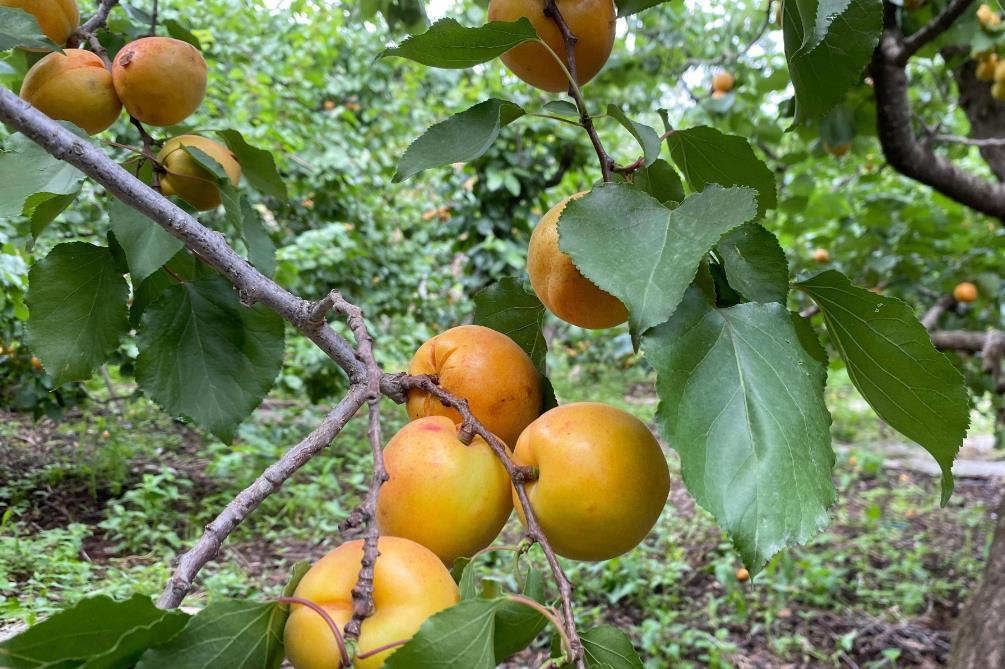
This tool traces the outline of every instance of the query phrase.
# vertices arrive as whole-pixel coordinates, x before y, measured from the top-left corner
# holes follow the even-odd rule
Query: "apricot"
[[[75,32],[79,25],[79,11],[76,0],[0,0],[0,7],[8,7],[21,9],[34,16],[45,35],[56,44],[63,45],[71,34]]]
[[[218,162],[225,170],[231,182],[236,186],[240,180],[241,169],[236,159],[226,146],[214,141],[197,135],[181,135],[171,139],[164,144],[157,157],[157,162],[168,172],[160,178],[161,191],[165,195],[177,195],[198,210],[203,211],[213,209],[221,204],[221,195],[215,176],[195,160],[183,147],[193,147],[202,151]]]
[[[450,574],[436,555],[413,541],[396,537],[380,537],[378,545],[380,554],[375,564],[374,583],[374,613],[362,623],[358,647],[361,653],[395,642],[411,638],[427,618],[459,601],[459,592]],[[363,542],[359,540],[343,544],[314,564],[299,583],[293,596],[319,604],[342,629],[350,619],[352,614],[352,590],[356,583],[361,564]],[[306,606],[293,604],[284,632],[286,654],[295,669],[330,669],[339,666],[340,653],[330,628],[319,614]],[[354,662],[355,669],[379,669],[396,648]]]
[[[817,263],[824,264],[830,261],[830,254],[828,250],[823,248],[818,248],[813,251],[812,257]]]
[[[462,325],[448,330],[426,341],[417,351],[410,364],[409,373],[413,375],[435,374],[443,388],[455,395],[468,400],[471,411],[488,430],[507,444],[512,445],[526,426],[539,415],[542,399],[540,378],[529,357],[510,337],[491,329],[476,325]],[[456,410],[444,406],[440,401],[421,390],[410,390],[407,399],[407,411],[411,420],[429,416],[447,416],[457,424],[462,418]]]
[[[581,86],[591,80],[602,68],[608,59],[614,44],[616,11],[612,0],[557,0],[558,8],[577,41],[574,51],[577,73],[577,81]],[[501,55],[501,60],[512,73],[528,84],[548,92],[562,92],[569,89],[569,81],[563,69],[540,43],[524,43]],[[544,3],[540,0],[490,0],[487,18],[491,21],[514,21],[526,16],[544,41],[565,63],[566,53],[565,44],[557,24],[543,13]]]
[[[978,296],[978,290],[975,284],[971,282],[961,282],[953,289],[953,296],[958,302],[971,303],[977,300]]]
[[[112,77],[100,57],[89,51],[77,49],[65,49],[65,55],[55,52],[48,54],[30,68],[23,82],[20,92],[22,98],[53,119],[69,121],[90,134],[102,132],[113,124],[120,114],[121,105],[112,83]]]
[[[713,80],[713,90],[725,93],[732,91],[735,84],[735,79],[733,75],[728,72],[721,72],[714,75]]]
[[[990,54],[985,57],[980,58],[977,62],[975,70],[975,76],[982,81],[990,81],[994,80],[997,67],[999,61],[996,54]]]
[[[832,145],[828,142],[824,140],[823,145],[825,152],[835,157],[843,157],[849,153],[851,147],[850,143],[845,142],[836,145]]]
[[[613,327],[626,321],[628,317],[627,309],[617,298],[603,291],[581,274],[569,256],[560,250],[558,224],[561,215],[569,201],[584,196],[587,192],[582,192],[561,201],[542,217],[533,232],[529,246],[527,267],[533,289],[544,305],[559,318],[578,327],[596,329]]]
[[[735,575],[738,582],[744,582],[748,581],[750,577],[749,570],[741,567],[737,570]]]
[[[998,80],[1000,81],[995,81],[991,87],[991,96],[995,99],[1001,101],[1005,101],[1005,80]]]
[[[608,405],[586,402],[565,405],[548,411],[535,421],[521,434],[514,451],[513,463],[538,468],[538,479],[526,485],[527,494],[545,535],[556,552],[568,558],[593,561],[609,559],[629,551],[640,543],[654,526],[666,502],[670,484],[667,462],[659,445],[646,425],[632,415]],[[527,523],[515,490],[514,503],[522,523]]]
[[[176,39],[164,37],[145,37],[129,43],[120,50],[114,59],[112,72],[115,88],[129,114],[143,123],[155,126],[170,126],[181,122],[196,110],[204,98],[207,82],[207,65],[200,52],[192,45]]]
[[[459,557],[473,555],[490,544],[499,534],[512,512],[509,476],[502,464],[484,440],[476,436],[469,446],[458,439],[459,428],[449,417],[431,416],[410,422],[388,442],[384,450],[385,465],[390,478],[381,488],[377,510],[377,519],[382,534],[410,539],[430,549],[448,566]]]

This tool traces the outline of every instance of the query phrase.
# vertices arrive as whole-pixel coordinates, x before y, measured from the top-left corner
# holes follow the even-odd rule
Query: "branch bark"
[[[328,446],[367,400],[368,390],[365,385],[358,384],[351,387],[346,397],[330,412],[322,423],[298,444],[292,448],[278,461],[267,468],[251,485],[236,496],[213,521],[206,526],[203,536],[196,545],[181,557],[158,602],[158,608],[167,609],[177,608],[188,593],[197,574],[208,562],[217,556],[224,541],[237,526],[270,495],[312,458]]]
[[[913,53],[940,34],[971,4],[973,0],[953,0],[944,12],[918,33],[905,40],[897,21],[897,8],[889,2],[885,3],[884,29],[873,57],[870,69],[874,82],[877,110],[877,132],[884,154],[889,164],[902,174],[931,187],[943,194],[975,210],[1005,221],[1005,186],[966,171],[936,153],[928,146],[920,141],[913,130],[911,107],[908,96],[908,80],[906,65]]]

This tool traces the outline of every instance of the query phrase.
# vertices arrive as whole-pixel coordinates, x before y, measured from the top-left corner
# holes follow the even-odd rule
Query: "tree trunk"
[[[1005,138],[1005,104],[993,98],[990,93],[991,83],[976,79],[976,62],[968,58],[961,66],[957,67],[954,73],[959,93],[959,102],[969,121],[971,128],[970,136],[975,139],[996,138]],[[1005,146],[987,146],[980,148],[980,153],[999,181],[1005,181]]]
[[[997,521],[993,543],[990,550],[984,578],[958,620],[949,667],[953,669],[1005,669],[1005,492],[997,511]]]

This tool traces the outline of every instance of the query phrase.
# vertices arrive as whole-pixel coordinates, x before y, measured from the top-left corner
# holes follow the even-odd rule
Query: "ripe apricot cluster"
[[[206,93],[207,65],[198,49],[187,43],[173,38],[152,36],[135,40],[120,49],[109,67],[95,52],[70,48],[48,54],[29,69],[20,91],[21,97],[53,119],[69,121],[90,134],[96,134],[108,129],[118,118],[124,106],[131,117],[144,124],[161,127],[175,125],[185,120],[199,107]],[[221,197],[214,175],[191,156],[186,148],[197,148],[218,162],[236,186],[240,178],[240,166],[228,149],[218,142],[195,135],[181,135],[166,142],[156,158],[162,175],[159,181],[163,194],[178,196],[198,210],[213,209],[221,203]],[[75,0],[0,0],[0,5],[19,7],[34,15],[49,38],[62,45],[78,29],[79,13]]]
[[[992,82],[991,94],[995,99],[1005,101],[1005,63],[994,50],[980,53],[976,58],[975,75],[978,80]]]
[[[979,23],[986,30],[991,31],[995,31],[1001,26],[1002,18],[1000,14],[992,9],[988,4],[981,4],[976,12]]]

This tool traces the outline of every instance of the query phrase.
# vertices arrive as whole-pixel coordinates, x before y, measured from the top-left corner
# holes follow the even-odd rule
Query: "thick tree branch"
[[[877,132],[884,154],[889,164],[902,174],[929,186],[962,204],[1005,221],[1005,186],[965,171],[946,159],[918,140],[912,126],[911,108],[908,96],[908,79],[905,67],[908,52],[896,18],[896,8],[890,3],[885,4],[885,27],[874,55],[870,69],[874,82],[877,110]]]
[[[915,33],[903,39],[903,48],[901,54],[901,65],[905,65],[908,59],[929,43],[949,29],[955,21],[961,17],[974,2],[974,0],[951,0],[942,11],[928,23]]]
[[[119,0],[101,0],[98,8],[95,14],[79,27],[75,33],[68,38],[67,43],[67,48],[75,48],[82,40],[106,24],[110,12],[119,2]]]
[[[175,570],[158,602],[158,606],[163,609],[170,609],[178,606],[191,589],[194,578],[205,564],[217,556],[224,541],[235,528],[270,495],[314,456],[328,446],[367,400],[369,392],[365,385],[357,384],[350,388],[345,398],[331,411],[320,425],[298,444],[285,453],[281,459],[267,468],[251,485],[236,496],[213,521],[206,526],[203,536],[196,545],[181,557]]]

